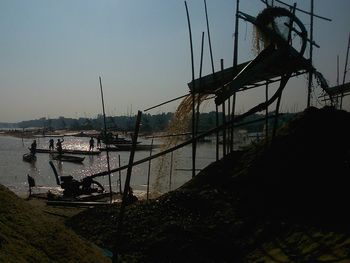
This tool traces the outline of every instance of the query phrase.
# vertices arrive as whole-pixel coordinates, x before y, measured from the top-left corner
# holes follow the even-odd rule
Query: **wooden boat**
[[[32,153],[27,153],[23,155],[23,161],[29,162],[33,162],[36,161],[36,156],[31,154]]]
[[[81,157],[68,155],[63,155],[65,154],[61,155],[55,154],[56,155],[52,155],[52,159],[66,162],[70,162],[79,163],[84,162],[82,161],[86,158],[85,157]]]
[[[132,145],[132,140],[127,139],[123,138],[121,138],[117,137],[119,138],[110,138],[106,141],[107,140],[101,140],[105,143],[107,142],[109,144],[120,145],[124,145],[124,144],[128,145]]]
[[[132,144],[114,144],[116,145],[106,147],[102,147],[98,149],[101,151],[130,151],[132,148]],[[161,147],[159,146],[161,145],[141,144],[137,144],[136,147],[136,151],[148,151],[152,148],[153,149]]]
[[[63,149],[63,153],[66,154],[71,154],[88,155],[97,155],[101,153],[101,151],[99,150],[90,151],[86,150],[81,150],[67,149]],[[58,154],[58,151],[54,150],[53,151],[48,149],[39,148],[35,151],[38,153],[45,153]]]

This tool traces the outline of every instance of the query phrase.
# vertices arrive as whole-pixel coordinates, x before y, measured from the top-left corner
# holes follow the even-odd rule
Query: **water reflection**
[[[49,164],[51,158],[49,154],[37,153],[37,162],[31,163],[22,162],[22,155],[27,152],[32,139],[25,139],[2,136],[0,136],[0,183],[8,187],[15,192],[27,192],[27,174],[33,176],[37,184],[45,186],[57,186],[54,174]],[[76,180],[80,180],[86,176],[107,170],[107,162],[106,153],[104,151],[99,155],[90,156],[84,155],[75,155],[85,157],[83,164],[79,165],[75,163],[53,161],[60,175],[72,175]],[[172,175],[172,189],[177,188],[187,181],[191,179],[191,173],[185,170],[191,167],[191,146],[174,152],[173,168]],[[131,181],[132,189],[146,191],[149,162],[134,166]],[[203,168],[215,160],[215,144],[211,143],[199,143],[197,153],[197,168]],[[64,142],[64,148],[86,150],[88,150],[88,142],[89,138],[65,137]],[[127,164],[129,159],[129,151],[121,152],[110,152],[110,167],[113,169]],[[151,164],[150,180],[151,192],[154,187],[157,175],[157,171],[159,159],[154,159]],[[113,191],[119,191],[119,172],[111,175],[113,188]],[[167,167],[163,182],[164,189],[159,189],[162,191],[168,191],[170,167]],[[44,148],[48,149],[48,142],[50,138],[38,138],[38,148]],[[135,155],[135,161],[145,158],[149,156],[149,151],[137,151]],[[108,189],[108,176],[95,178]],[[125,171],[121,171],[121,183],[124,188]],[[150,144],[152,141],[140,138],[146,144]],[[157,153],[161,149],[154,149],[153,154]],[[163,142],[159,139],[155,144],[160,144]]]

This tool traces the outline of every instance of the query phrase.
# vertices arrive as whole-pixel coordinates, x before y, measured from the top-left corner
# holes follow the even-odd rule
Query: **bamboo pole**
[[[171,191],[172,184],[172,180],[173,164],[173,152],[171,152],[170,168],[169,179],[169,191]]]
[[[204,137],[217,132],[217,131],[222,129],[227,126],[232,125],[235,127],[240,127],[258,122],[264,121],[265,117],[259,119],[238,124],[234,125],[234,122],[238,122],[250,115],[263,110],[267,106],[263,103],[253,108],[246,113],[236,117],[235,120],[231,121],[230,123],[226,123],[214,128],[207,131],[199,135],[195,138],[189,140],[156,154],[134,162],[131,166],[135,166],[154,159],[191,144],[193,140],[198,140],[204,138]],[[96,174],[90,175],[91,178],[94,178],[106,175],[109,172],[103,171],[105,172],[100,172]],[[112,173],[127,169],[130,165],[124,165],[124,166],[111,170]],[[276,100],[277,97],[275,95],[269,99],[268,103],[269,105]],[[275,117],[272,116],[268,118]]]
[[[349,51],[350,47],[350,34],[349,32],[348,47],[347,46],[346,60],[344,70],[343,79],[343,83],[342,83],[344,86],[346,78],[346,74],[348,70],[347,68],[348,64]],[[342,104],[343,102],[344,92],[342,88],[341,100],[340,105],[340,109],[342,109]]]
[[[282,95],[283,87],[278,95],[277,100],[275,113],[274,124],[272,138],[274,139],[276,134],[278,122],[279,115],[279,111],[280,105]],[[290,77],[290,75],[286,75],[288,76],[283,76],[285,77],[281,79],[280,88],[285,86],[287,83]]]
[[[195,88],[195,84],[194,79],[195,81],[194,64],[193,47],[192,36],[191,27],[189,14],[187,4],[185,0],[185,4],[187,19],[189,32],[190,44],[191,58],[192,78],[193,87],[192,98],[192,138],[196,137],[195,136]],[[193,140],[192,145],[192,169],[193,167],[192,177],[196,176],[195,175],[196,156],[196,142],[197,141]]]
[[[318,18],[321,19],[331,22],[333,20],[325,17],[323,17],[319,15],[313,14],[313,16]],[[291,5],[290,5],[279,0],[273,0],[275,1],[286,6],[291,8],[293,6]],[[296,10],[302,13],[309,15],[311,14],[310,12],[300,9],[296,8]],[[266,0],[261,0],[262,2],[266,4]]]
[[[204,32],[202,32],[201,45],[200,63],[199,69],[200,67],[199,74],[199,89],[198,89],[200,92],[201,84],[202,73],[203,63],[203,59],[204,41]],[[197,94],[197,101],[196,118],[196,135],[198,134],[199,120],[200,112],[199,114],[200,102],[201,96],[199,91]]]
[[[141,111],[138,111],[137,119],[136,120],[136,124],[133,137],[132,138],[132,147],[129,158],[129,162],[127,170],[127,175],[125,181],[124,190],[121,204],[119,214],[117,229],[116,238],[118,243],[121,242],[121,238],[123,227],[123,222],[125,210],[126,205],[128,200],[128,196],[130,193],[130,183],[134,158],[137,142],[138,136],[141,120],[141,115],[142,115]],[[114,258],[114,262],[117,262],[118,256],[118,252],[116,247],[115,247],[113,256]]]
[[[226,156],[226,129],[223,129],[223,133],[222,138],[223,136],[223,157]],[[226,123],[226,117],[225,102],[223,102],[222,105],[222,123]],[[223,75],[224,65],[224,60],[222,59],[220,60],[221,70],[221,71]],[[224,88],[224,84],[222,82],[222,88]]]
[[[106,143],[107,141],[107,131],[106,118],[105,111],[104,100],[102,84],[101,78],[99,75],[99,80],[100,86],[101,96],[103,112],[104,128],[104,136]],[[110,163],[108,147],[108,145],[106,145],[106,153],[107,161],[108,177],[109,183],[110,199],[110,203],[112,203],[112,195],[113,197],[112,189],[111,178]]]
[[[216,104],[216,129],[217,127],[216,136],[216,161],[220,160],[219,159],[219,128],[218,130],[219,124],[219,118],[218,107]]]
[[[291,75],[290,74],[285,76],[281,79],[281,83],[278,89],[272,97],[266,102],[260,104],[252,108],[243,114],[238,116],[230,122],[224,123],[203,133],[202,133],[195,138],[191,138],[190,140],[186,141],[168,149],[154,155],[137,161],[131,164],[131,166],[135,166],[159,157],[176,150],[191,144],[194,140],[198,140],[204,138],[204,137],[217,132],[231,125],[235,127],[239,127],[243,126],[262,121],[265,119],[263,118],[256,120],[250,121],[234,125],[236,124],[233,123],[241,121],[248,116],[261,111],[265,109],[267,105],[271,105],[282,93]],[[105,171],[95,174],[89,176],[92,178],[94,178],[106,175],[109,173]],[[121,167],[111,170],[112,173],[117,172],[121,170],[127,169],[130,165],[126,165]]]
[[[147,202],[149,199],[149,189],[150,181],[151,165],[151,160],[149,160],[148,167],[147,183]],[[150,151],[149,156],[152,156],[152,152],[154,139],[152,138],[151,144],[151,148]]]
[[[237,67],[238,61],[238,45],[239,25],[239,11],[240,1],[238,0],[236,0],[236,5],[235,24],[234,43],[233,65],[234,68]],[[232,102],[231,119],[232,121],[235,117],[236,97],[236,91],[233,95]],[[232,125],[230,132],[230,141],[231,139],[230,147],[230,151],[233,152],[234,148],[234,128]]]
[[[121,169],[119,172],[119,191],[121,195],[122,193],[122,188],[121,173]],[[118,154],[118,159],[119,167],[121,167],[121,161],[120,154]]]
[[[184,94],[186,95],[183,95],[173,99],[167,101],[151,107],[144,110],[144,112],[146,112],[150,110],[164,105],[171,102],[175,101],[179,99],[181,99],[185,97],[189,96],[189,94]]]
[[[210,54],[211,62],[212,72],[215,78],[214,62],[213,57],[213,55],[211,41],[210,33],[209,22],[207,8],[206,0],[204,0],[205,10],[206,21],[207,29],[208,39]]]
[[[268,143],[268,105],[266,105],[265,114],[265,134],[266,146]],[[265,100],[267,103],[268,99],[268,91],[269,83],[267,82],[266,81],[265,97]]]
[[[337,80],[336,81],[338,87],[339,85],[339,55],[337,55]]]
[[[312,66],[313,60],[313,30],[314,12],[314,0],[311,0],[311,4],[310,21],[310,42],[309,57],[310,63]],[[307,103],[307,107],[310,107],[311,105],[311,92],[313,77],[313,69],[311,69],[309,70],[308,81],[308,94]]]

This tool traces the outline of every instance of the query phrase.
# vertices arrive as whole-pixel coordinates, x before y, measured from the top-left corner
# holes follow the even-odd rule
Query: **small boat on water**
[[[86,150],[81,150],[67,149],[63,149],[63,153],[66,154],[71,154],[88,155],[97,155],[101,153],[101,151],[99,150],[90,151]],[[39,148],[35,150],[37,151],[35,152],[40,153],[45,153],[58,154],[58,151],[54,150],[45,149],[41,148]]]
[[[52,157],[52,159],[61,161],[66,162],[82,163],[85,158],[86,157],[80,157],[76,156],[66,155],[62,154],[62,155],[57,154],[53,154]]]
[[[106,147],[102,147],[98,149],[101,151],[130,151],[132,148],[132,144],[114,144],[116,145],[111,145]],[[160,145],[142,144],[137,144],[135,150],[138,151],[148,151],[152,149],[159,148],[160,146]]]
[[[36,161],[36,156],[30,153],[27,153],[23,155],[23,161],[29,162],[33,162]]]

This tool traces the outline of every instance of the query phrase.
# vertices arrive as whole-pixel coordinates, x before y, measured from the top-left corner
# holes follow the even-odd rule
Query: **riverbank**
[[[51,212],[45,208],[46,213],[36,204],[29,203],[18,197],[0,184],[0,224],[1,228],[0,235],[0,262],[84,262],[88,263],[105,262],[111,262],[104,254],[102,250],[93,244],[79,237],[75,233],[64,226],[63,221],[67,216],[71,216],[79,210],[70,213],[66,210],[64,214],[59,215],[51,211]]]

